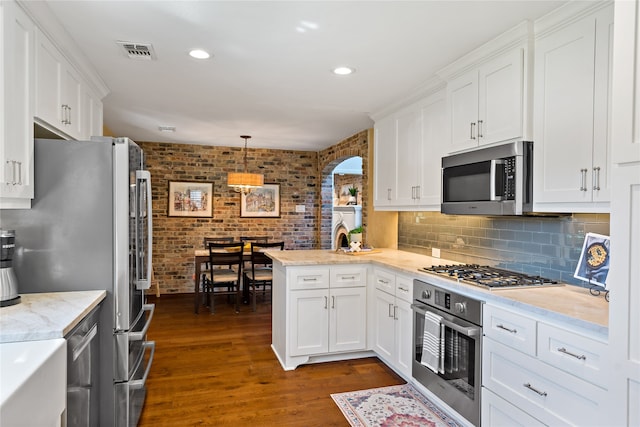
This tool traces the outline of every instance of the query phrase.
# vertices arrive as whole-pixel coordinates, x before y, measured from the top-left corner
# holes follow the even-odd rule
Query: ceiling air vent
[[[128,42],[118,41],[117,44],[121,46],[128,58],[132,59],[153,60],[157,60],[153,47],[150,43],[142,43]]]

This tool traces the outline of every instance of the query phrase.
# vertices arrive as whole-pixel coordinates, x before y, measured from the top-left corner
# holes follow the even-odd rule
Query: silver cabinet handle
[[[341,276],[341,279],[344,280],[355,280],[356,277],[353,275],[349,276]]]
[[[523,386],[533,391],[539,395],[542,396],[546,397],[548,394],[535,388],[529,383],[524,383]]]
[[[600,186],[600,172],[601,168],[599,166],[593,168],[594,174],[594,179],[595,183],[593,189],[594,190],[598,191],[601,189]]]
[[[328,307],[328,297],[326,296],[324,297],[325,303],[324,308],[327,309]]]
[[[414,199],[416,198],[415,193],[416,188],[417,187],[413,186],[411,188],[412,195],[411,198]]]
[[[478,138],[483,138],[482,128],[483,120],[478,120]]]
[[[403,292],[408,292],[408,289],[404,288],[399,286],[398,289],[399,290]]]
[[[388,304],[388,317],[394,317],[394,315],[392,313],[392,308],[395,306],[392,304]]]
[[[378,282],[384,285],[388,285],[389,283],[389,282],[382,279],[378,279]]]
[[[18,180],[16,183],[17,185],[21,185],[23,184],[22,179],[22,162],[17,161],[15,162],[18,166]]]
[[[581,175],[581,184],[580,191],[587,191],[587,178],[586,176],[588,169],[584,168],[586,169],[580,169]]]
[[[331,308],[334,309],[335,309],[335,296],[332,296],[331,299],[332,299],[332,303]]]
[[[387,191],[388,195],[387,193],[387,200],[391,200],[391,188],[388,188]]]
[[[562,347],[557,349],[558,352],[568,355],[575,358],[579,360],[586,360],[586,356],[584,355],[579,355],[571,352],[566,349],[567,348]]]
[[[416,191],[415,199],[419,200],[420,198],[420,192],[421,186],[416,186],[415,189],[416,189],[415,193]]]
[[[476,138],[474,134],[474,129],[476,124],[475,122],[471,122],[470,125],[470,139],[475,140]]]
[[[496,325],[497,328],[504,330],[511,333],[516,334],[517,332],[517,330],[516,329],[512,329],[508,328],[501,324]]]
[[[397,313],[397,306],[394,305],[393,312],[393,316],[394,320],[398,320]]]
[[[305,282],[313,282],[317,281],[317,278],[303,278],[302,280]]]

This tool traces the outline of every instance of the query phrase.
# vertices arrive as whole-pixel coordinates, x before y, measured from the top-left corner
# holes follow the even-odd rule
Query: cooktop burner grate
[[[463,283],[489,288],[490,290],[501,289],[512,289],[529,287],[564,286],[557,281],[538,276],[515,272],[494,267],[477,265],[478,264],[463,264],[461,265],[438,265],[430,267],[423,267],[421,271],[451,278]]]

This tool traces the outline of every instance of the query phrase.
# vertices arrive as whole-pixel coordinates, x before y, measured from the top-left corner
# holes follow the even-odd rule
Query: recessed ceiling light
[[[160,132],[163,132],[172,133],[176,131],[176,127],[174,126],[159,126],[158,128]]]
[[[204,50],[200,49],[194,49],[189,52],[190,56],[197,59],[206,59],[210,58],[210,54]]]
[[[347,75],[352,74],[355,70],[349,67],[347,67],[341,66],[334,69],[333,68],[333,73],[339,75]]]

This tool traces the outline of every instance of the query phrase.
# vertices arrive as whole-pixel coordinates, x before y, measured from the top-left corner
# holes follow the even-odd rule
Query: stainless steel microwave
[[[446,214],[469,215],[523,215],[531,212],[533,203],[532,189],[533,159],[533,142],[517,141],[501,145],[488,147],[448,156],[442,158],[442,195],[441,212]]]

